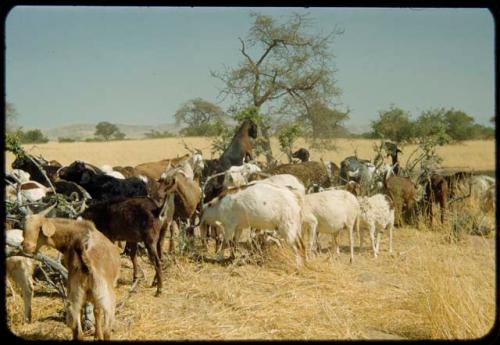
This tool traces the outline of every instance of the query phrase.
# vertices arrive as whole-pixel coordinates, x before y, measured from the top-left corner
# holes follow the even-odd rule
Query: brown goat
[[[449,190],[448,183],[445,177],[441,175],[436,174],[432,174],[426,182],[425,185],[426,200],[426,204],[431,223],[432,225],[433,219],[433,203],[439,203],[441,211],[441,223],[444,223],[448,200],[449,194]]]
[[[251,120],[248,119],[243,121],[233,137],[229,145],[220,157],[218,161],[223,171],[228,169],[232,166],[237,166],[242,165],[244,161],[253,160],[252,144],[250,138],[257,138],[257,125]]]
[[[159,248],[158,252],[161,260],[162,254],[162,244],[166,232],[170,231],[169,252],[173,252],[175,248],[173,239],[174,235],[172,225],[174,220],[179,225],[181,220],[191,220],[195,214],[197,207],[201,200],[202,193],[198,183],[186,177],[181,171],[177,171],[166,178],[160,185],[158,193],[161,200],[166,200],[164,207],[169,207],[160,232],[159,244]],[[165,212],[162,209],[162,214]]]
[[[83,305],[88,300],[94,304],[95,329],[95,338],[109,340],[115,315],[115,294],[114,290],[119,276],[120,268],[120,258],[117,248],[101,233],[97,230],[92,222],[86,221],[81,221],[59,218],[48,218],[38,215],[27,216],[24,234],[23,250],[28,253],[33,254],[41,247],[45,245],[55,248],[64,255],[64,261],[68,271],[67,289],[68,291],[67,314],[66,323],[72,330],[74,340],[83,340],[83,336],[80,318]]]
[[[153,162],[143,163],[135,166],[136,173],[141,174],[147,177],[156,181],[160,179],[161,175],[166,169],[169,164],[175,166],[190,158],[190,154],[186,154],[180,157],[169,159],[164,159],[159,161]]]
[[[417,194],[417,189],[410,179],[405,177],[395,176],[391,176],[384,181],[386,193],[392,200],[394,204],[395,208],[395,216],[396,224],[401,225],[401,217],[403,209],[407,210],[411,210],[413,208]]]
[[[468,171],[458,171],[453,173],[445,175],[443,173],[443,176],[446,180],[448,185],[449,195],[450,198],[455,196],[456,195],[458,191],[463,191],[464,188],[463,184],[467,182],[466,181],[472,177],[472,173]]]
[[[120,172],[125,178],[136,177],[141,174],[136,172],[135,168],[130,166],[123,166],[125,167],[120,166],[116,166],[112,168],[114,169],[112,170]]]
[[[98,229],[107,237],[112,241],[126,241],[130,251],[130,255],[133,265],[133,276],[134,282],[138,279],[137,246],[137,242],[144,242],[151,261],[155,268],[155,276],[152,286],[157,285],[156,297],[161,294],[162,286],[160,259],[158,255],[159,246],[160,224],[159,215],[160,211],[160,207],[151,199],[147,197],[134,197],[125,199],[121,198],[102,202],[98,202],[92,205],[83,212],[81,216],[85,219],[92,220]]]

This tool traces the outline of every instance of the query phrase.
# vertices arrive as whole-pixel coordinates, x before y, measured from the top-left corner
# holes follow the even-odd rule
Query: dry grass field
[[[147,276],[118,312],[112,337],[119,340],[274,339],[469,339],[482,337],[489,332],[495,321],[495,246],[496,230],[488,236],[454,235],[451,218],[444,226],[436,223],[432,226],[420,220],[417,227],[395,228],[393,254],[389,255],[387,234],[383,235],[380,256],[374,260],[366,237],[361,251],[356,238],[354,264],[349,264],[347,238],[341,236],[341,253],[338,258],[326,251],[308,261],[306,267],[296,269],[290,252],[270,246],[263,257],[253,256],[226,264],[203,262],[186,255],[165,261],[163,295],[154,298],[155,288],[150,287],[154,271],[145,256],[140,262]],[[24,147],[31,153],[66,164],[79,159],[95,164],[131,165],[184,154],[186,150],[178,138],[104,143],[53,143]],[[33,324],[22,323],[23,306],[20,297],[6,296],[8,328],[21,338],[66,340],[71,338],[71,330],[64,324],[62,299],[37,285],[33,305]],[[473,141],[441,148],[438,152],[444,157],[444,167],[473,168],[477,170],[495,170],[493,141]],[[312,159],[321,157],[338,162],[356,149],[361,158],[373,157],[372,142],[367,140],[338,140],[338,152],[312,152]],[[118,302],[125,298],[132,279],[132,270],[129,258],[122,258],[122,268],[117,293]],[[210,158],[209,140],[188,137],[185,141],[189,146],[200,148]],[[455,206],[479,213],[475,200],[467,200]],[[488,223],[495,224],[495,214],[490,213],[485,216]],[[13,158],[9,153],[5,159],[9,167]],[[411,147],[404,147],[405,153],[413,151]],[[273,141],[273,149],[278,152],[277,143]]]
[[[22,146],[30,153],[36,155],[40,154],[48,160],[54,159],[65,165],[79,159],[95,165],[108,164],[113,166],[120,165],[128,165],[133,166],[141,163],[174,157],[188,153],[181,140],[177,138],[116,141],[104,143],[95,142],[71,143],[57,143],[53,142],[45,144],[27,145]],[[443,146],[437,149],[438,154],[444,158],[442,165],[446,167],[473,168],[477,170],[495,170],[495,142],[491,141],[467,141],[459,144]],[[321,152],[311,150],[311,160],[318,160],[322,158],[340,164],[341,160],[357,151],[358,157],[369,159],[374,157],[373,145],[378,140],[358,139],[339,139],[335,141],[338,150]],[[204,157],[211,158],[210,150],[211,142],[209,138],[194,138],[183,138],[188,147],[202,149]],[[272,147],[275,157],[286,163],[286,156],[280,152],[278,140],[272,137]],[[403,153],[400,157],[400,161],[405,164],[411,152],[415,149],[415,145],[403,146]],[[15,157],[10,153],[6,154],[6,164],[9,168]],[[309,147],[307,143],[301,139],[293,147]],[[263,156],[257,158],[264,160]]]

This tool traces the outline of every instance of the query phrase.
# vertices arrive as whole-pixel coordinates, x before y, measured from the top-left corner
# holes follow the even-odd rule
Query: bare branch
[[[259,66],[260,66],[263,61],[266,57],[276,45],[280,42],[282,42],[282,40],[273,40],[271,44],[268,47],[264,53],[258,61],[256,65]]]
[[[249,55],[247,54],[245,50],[245,46],[244,41],[240,38],[238,38],[241,43],[242,47],[240,50],[243,55],[245,56],[252,66],[256,69],[256,65]]]

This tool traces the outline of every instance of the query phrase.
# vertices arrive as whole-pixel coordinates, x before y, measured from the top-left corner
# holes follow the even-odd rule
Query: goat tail
[[[88,255],[88,250],[91,245],[90,240],[90,231],[88,231],[83,238],[81,242],[78,243],[75,247],[75,251],[81,264],[82,271],[86,273],[91,273],[92,269],[92,265],[90,257]]]

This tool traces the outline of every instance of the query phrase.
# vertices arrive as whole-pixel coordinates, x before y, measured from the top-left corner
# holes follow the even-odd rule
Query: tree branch
[[[281,40],[274,39],[270,45],[268,47],[257,63],[256,65],[258,66],[262,63],[265,58],[270,52],[279,42],[284,42]]]
[[[244,55],[253,67],[255,69],[256,69],[256,65],[249,55],[247,54],[245,50],[245,46],[244,41],[240,38],[238,38],[240,41],[242,45],[242,48],[240,50],[243,55]]]

